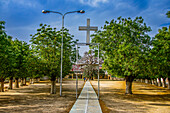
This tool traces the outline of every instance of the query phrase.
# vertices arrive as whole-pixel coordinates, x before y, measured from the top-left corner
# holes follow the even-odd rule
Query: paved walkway
[[[87,81],[84,86],[79,97],[75,103],[70,111],[70,113],[102,113],[102,112],[99,102],[97,98],[97,96],[89,81]]]

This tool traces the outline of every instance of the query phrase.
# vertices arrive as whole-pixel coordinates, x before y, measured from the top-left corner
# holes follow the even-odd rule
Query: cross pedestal
[[[79,26],[79,30],[82,31],[87,31],[86,39],[86,43],[90,43],[90,31],[97,31],[98,29],[98,27],[92,26],[90,26],[90,19],[87,19],[87,26]]]

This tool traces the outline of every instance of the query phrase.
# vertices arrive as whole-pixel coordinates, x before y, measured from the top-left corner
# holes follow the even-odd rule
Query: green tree
[[[8,41],[10,41],[11,47],[11,51],[12,51],[10,59],[7,59],[10,61],[8,73],[9,81],[9,89],[13,89],[13,79],[15,75],[16,71],[15,67],[16,65],[16,57],[14,45],[14,40],[13,42],[12,38]]]
[[[15,58],[15,67],[14,65],[15,73],[15,87],[18,88],[19,88],[19,84],[18,79],[21,78],[21,86],[25,84],[26,84],[26,77],[28,77],[27,64],[27,58],[29,54],[29,46],[26,42],[22,41],[20,41],[17,39],[14,40],[13,48],[14,46]],[[25,83],[23,83],[23,81],[25,78]]]
[[[151,28],[146,26],[142,17],[136,17],[133,21],[131,18],[127,18],[129,19],[119,17],[117,20],[113,20],[109,23],[110,22],[106,22],[105,26],[104,24],[103,31],[99,31],[95,34],[93,35],[94,37],[91,42],[100,43],[100,48],[101,52],[104,56],[104,62],[103,66],[110,74],[122,77],[125,77],[126,83],[126,94],[132,94],[132,83],[135,78],[141,74],[141,67],[143,67],[143,63],[141,63],[146,55],[146,53],[148,50],[150,46],[150,38],[147,34],[147,32],[151,31]]]
[[[154,66],[157,71],[158,78],[163,78],[163,87],[166,87],[165,80],[168,76],[169,85],[168,83],[168,87],[170,90],[170,74],[169,76],[170,70],[170,53],[169,55],[170,51],[170,29],[166,28],[168,27],[164,27],[161,29],[159,29],[159,33],[155,36],[153,41],[152,56],[154,56],[155,60],[154,58],[155,65]]]
[[[41,29],[37,29],[37,33],[33,35],[30,41],[32,42],[32,46],[36,49],[35,53],[37,56],[37,57],[41,59],[42,63],[44,66],[45,67],[43,71],[44,75],[49,76],[51,80],[51,94],[55,94],[56,92],[56,77],[59,77],[60,75],[61,53],[61,43],[62,31],[56,31],[56,28],[51,28],[49,24],[48,26],[45,24],[40,24]],[[72,65],[71,63],[72,49],[73,45],[72,38],[73,36],[69,34],[67,29],[64,29],[63,38],[64,45],[63,50],[63,76],[64,76],[69,73],[70,70]]]
[[[44,68],[43,70],[43,64],[42,60],[35,55],[33,47],[30,51],[29,56],[27,58],[27,67],[28,75],[30,78],[30,84],[33,84],[34,82],[34,78],[38,78],[43,77],[44,74],[43,73]]]
[[[1,87],[0,91],[2,91],[3,93],[4,89],[4,82],[7,77],[9,77],[11,69],[12,64],[11,60],[12,62],[12,54],[13,56],[12,50],[12,46],[11,42],[12,38],[11,36],[7,36],[7,35],[4,30],[5,28],[5,23],[4,21],[0,21],[0,66],[1,64],[0,69],[0,77]]]

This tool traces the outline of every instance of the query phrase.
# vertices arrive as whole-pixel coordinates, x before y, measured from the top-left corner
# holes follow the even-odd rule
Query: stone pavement
[[[77,100],[73,106],[69,113],[102,113],[102,112],[97,96],[89,81],[87,81],[84,86],[82,91],[81,92],[81,93]]]

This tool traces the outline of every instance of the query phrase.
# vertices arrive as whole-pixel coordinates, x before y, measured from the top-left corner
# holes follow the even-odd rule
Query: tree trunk
[[[145,79],[145,83],[149,84],[148,83],[148,79]]]
[[[29,81],[30,83],[31,85],[32,83],[32,79],[31,77]]]
[[[15,78],[15,88],[19,88],[19,85],[18,78]]]
[[[28,77],[24,77],[23,85],[26,86],[26,78]]]
[[[9,84],[9,88],[7,89],[13,89],[13,77],[10,77]]]
[[[166,78],[162,78],[163,80],[162,87],[165,88],[166,88]]]
[[[148,82],[150,84],[152,84],[151,79],[149,79]]]
[[[140,79],[141,84],[143,80],[144,79]]]
[[[34,84],[34,78],[32,78],[32,84]]]
[[[162,85],[161,78],[158,78],[158,86],[161,87]]]
[[[49,93],[53,94],[56,94],[56,77],[53,76],[51,79],[51,92]]]
[[[154,79],[151,79],[151,82],[153,86],[154,84]]]
[[[51,80],[51,92],[49,93],[53,94],[56,94],[56,80]]]
[[[127,76],[125,77],[126,81],[126,90],[125,94],[132,94],[132,83],[134,79],[135,78],[131,76]]]
[[[157,79],[153,80],[155,81],[155,85],[158,86],[158,84]]]
[[[91,80],[94,80],[93,75],[92,73],[91,76]]]
[[[0,81],[1,81],[1,85],[0,92],[4,92],[4,80],[6,80],[2,78]]]
[[[21,82],[20,86],[23,86],[24,85],[23,81],[24,83],[24,78],[21,78]]]
[[[170,89],[170,76],[168,79],[168,89]]]
[[[36,79],[34,78],[33,77],[33,82],[36,83]]]
[[[34,84],[33,79],[34,78],[30,78],[30,84]]]
[[[57,83],[60,83],[60,78],[58,76],[57,81]]]
[[[38,78],[35,78],[36,83],[38,83]]]

